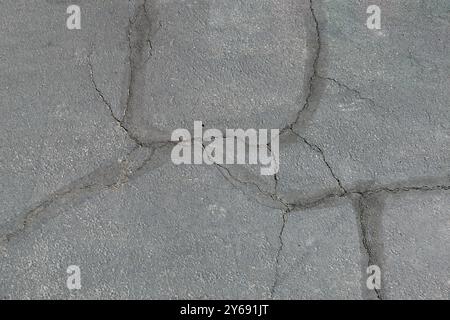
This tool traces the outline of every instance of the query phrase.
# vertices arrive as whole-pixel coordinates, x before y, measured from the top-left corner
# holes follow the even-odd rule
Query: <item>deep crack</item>
[[[250,181],[244,181],[236,177],[232,174],[230,169],[223,165],[214,162],[214,164],[218,169],[220,173],[231,185],[235,187],[233,181],[238,184],[243,185],[249,186],[254,186],[258,191],[261,195],[271,199],[271,200],[280,204],[281,208],[285,208],[283,209],[288,210],[292,207],[288,204],[281,198],[276,193],[276,183],[274,189],[275,189],[273,193],[263,190],[256,182]],[[255,198],[253,199],[263,206],[269,207],[265,204],[260,202]],[[244,190],[238,188],[241,192],[247,195]],[[226,171],[227,175],[226,175],[220,170]],[[280,208],[271,207],[269,208],[276,209]],[[203,149],[205,148],[205,145],[202,145]]]
[[[152,55],[153,48],[151,39],[152,27],[152,21],[150,17],[150,14],[147,9],[148,0],[144,0],[140,6],[136,9],[133,17],[129,19],[129,23],[127,33],[128,47],[129,51],[128,56],[129,74],[126,99],[124,109],[123,107],[122,121],[126,121],[127,114],[131,107],[135,93],[135,85],[137,82],[137,69],[142,67]],[[147,59],[143,59],[145,45],[149,47]]]
[[[314,83],[316,80],[318,73],[317,69],[319,63],[322,46],[321,34],[319,24],[313,3],[313,0],[309,0],[309,7],[314,24],[316,40],[316,44],[317,46],[314,55],[312,66],[312,73],[308,80],[307,86],[308,90],[305,101],[302,107],[298,112],[296,116],[295,120],[286,127],[281,130],[280,134],[288,130],[293,130],[294,126],[297,124],[300,119],[303,112],[309,108],[311,100],[313,96],[314,92]]]
[[[334,171],[334,170],[327,159],[324,152],[322,148],[321,148],[317,145],[310,142],[304,137],[292,130],[291,131],[297,136],[314,151],[320,154],[322,159],[324,163],[327,167],[331,175],[337,183],[343,194],[347,194],[347,191],[343,185],[340,178],[338,177]]]
[[[94,70],[92,62],[92,60],[93,48],[91,52],[88,56],[87,62],[88,64],[91,82],[95,90],[102,101],[106,106],[110,114],[110,115],[113,119],[127,135],[130,139],[134,141],[137,145],[143,147],[144,145],[139,139],[132,134],[124,124],[114,113],[111,105],[105,96],[96,83]]]
[[[140,172],[153,157],[157,148],[143,148],[150,150],[150,154],[141,161],[136,166],[128,166],[129,163],[128,158],[133,157],[133,153],[139,150],[144,150],[140,146],[134,148],[125,156],[125,160],[112,163],[105,167],[100,167],[92,172],[65,186],[53,193],[33,207],[21,215],[21,220],[17,227],[13,230],[4,234],[0,235],[0,244],[7,243],[13,238],[17,236],[29,228],[36,221],[44,217],[48,213],[45,211],[54,205],[64,205],[65,201],[73,199],[77,199],[84,195],[93,192],[100,192],[107,189],[116,189],[128,182],[128,180]]]
[[[274,281],[270,289],[270,296],[273,300],[275,293],[275,292],[280,283],[280,259],[283,251],[284,245],[283,236],[288,217],[289,209],[286,210],[282,212],[282,225],[278,236],[279,242],[279,246],[277,250],[275,262],[275,272]]]
[[[361,244],[364,249],[366,255],[368,259],[367,264],[363,269],[362,277],[364,280],[367,275],[364,271],[366,267],[373,265],[375,265],[381,268],[381,263],[378,252],[373,243],[372,236],[369,235],[369,228],[381,228],[381,226],[370,226],[371,222],[370,221],[374,220],[378,217],[372,217],[368,212],[369,206],[369,202],[366,195],[358,195],[356,210],[358,215],[358,219],[360,231]],[[381,289],[374,288],[374,291],[378,300],[383,300],[381,292]]]

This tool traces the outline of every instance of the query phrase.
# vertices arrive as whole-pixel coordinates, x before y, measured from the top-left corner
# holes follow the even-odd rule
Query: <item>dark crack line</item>
[[[142,61],[136,61],[136,58],[141,59],[143,57],[133,57],[136,53],[134,47],[133,49],[132,40],[133,28],[138,19],[139,14],[143,11],[149,27],[151,29],[152,22],[149,16],[149,13],[146,7],[147,5],[147,0],[144,1],[136,10],[133,17],[129,19],[129,23],[128,27],[127,36],[129,52],[128,56],[129,68],[129,78],[127,92],[127,96],[122,116],[122,121],[126,120],[127,113],[130,107],[131,102],[134,93],[133,88],[136,81],[136,69],[140,67],[145,64],[152,55],[153,48],[151,39],[150,38],[150,30],[146,31],[148,32],[146,39],[143,39],[149,47],[149,56],[142,64]]]
[[[346,197],[350,194],[349,193],[341,194],[332,193],[328,193],[320,197],[308,200],[299,201],[289,204],[293,207],[292,211],[297,210],[311,209],[314,208],[318,207],[332,200]]]
[[[288,216],[289,211],[290,213],[290,209],[288,209],[282,212],[282,224],[278,237],[279,241],[279,245],[277,251],[275,261],[275,270],[274,281],[270,289],[270,297],[273,299],[277,288],[280,284],[281,279],[280,272],[280,261],[281,257],[284,247],[284,242],[283,238],[284,232],[287,222]]]
[[[303,142],[309,146],[309,148],[316,152],[320,154],[322,159],[324,163],[327,167],[330,173],[334,179],[337,183],[343,194],[347,194],[347,191],[343,185],[340,178],[337,176],[329,162],[326,157],[324,152],[322,148],[321,148],[317,145],[310,142],[304,137],[292,130],[293,134],[294,134],[300,138]]]
[[[339,87],[346,89],[348,91],[352,92],[358,99],[363,101],[367,101],[373,106],[378,108],[383,109],[382,106],[378,105],[373,99],[363,96],[361,92],[356,89],[352,88],[336,79],[319,75],[317,75],[317,78],[322,80],[329,81],[334,83]]]
[[[272,200],[280,203],[285,208],[282,212],[282,225],[278,236],[279,242],[279,247],[278,245],[275,261],[275,271],[274,282],[270,289],[270,297],[273,298],[280,281],[280,270],[279,272],[280,264],[280,260],[282,252],[284,247],[283,236],[284,231],[287,221],[288,216],[288,212],[291,210],[292,206],[284,202],[276,193],[276,191],[273,193],[269,193],[262,190],[259,185],[253,182],[243,181],[233,176],[230,170],[224,166],[216,163],[214,163],[223,177],[235,188],[247,196],[245,192],[234,185],[233,181],[238,183],[244,185],[251,185],[257,188],[262,195],[264,195]],[[264,207],[268,207],[274,209],[280,209],[271,207],[270,207],[262,203],[255,198],[252,199]],[[275,191],[278,179],[275,175],[274,177],[275,181]],[[219,169],[222,169],[227,172],[227,176]],[[203,144],[203,148],[205,147]],[[231,179],[234,181],[229,180]]]
[[[84,191],[100,191],[105,189],[118,187],[128,181],[132,174],[141,170],[151,159],[154,153],[154,148],[163,147],[174,142],[170,141],[162,142],[143,143],[128,130],[124,123],[125,116],[127,111],[131,96],[130,90],[133,84],[134,72],[134,62],[132,57],[133,51],[131,43],[131,34],[133,25],[139,13],[138,9],[133,19],[129,19],[128,42],[129,47],[130,77],[126,105],[124,109],[124,115],[121,121],[114,113],[111,104],[97,84],[95,77],[94,67],[92,61],[92,57],[94,50],[93,45],[87,60],[91,82],[102,102],[107,108],[112,119],[120,126],[130,139],[134,141],[137,146],[130,151],[127,155],[128,158],[137,148],[152,148],[152,154],[137,168],[132,173],[128,174],[126,170],[122,170],[118,176],[117,181],[111,184],[103,184],[96,182],[87,182],[81,185],[76,185],[72,187],[66,186],[48,196],[48,198],[42,201],[37,205],[25,213],[23,215],[22,221],[17,229],[4,235],[0,235],[0,243],[5,241],[8,242],[14,237],[27,229],[40,214],[56,202],[62,199],[70,197]],[[146,6],[147,0],[145,0],[142,6],[147,19],[150,23]],[[82,181],[91,174],[82,177],[77,181]],[[152,49],[150,39],[146,39],[151,49]]]
[[[314,23],[316,38],[317,48],[316,48],[312,66],[312,73],[308,81],[308,90],[305,102],[302,107],[298,112],[294,121],[286,127],[281,130],[280,134],[288,130],[293,130],[294,126],[297,124],[300,119],[303,112],[308,109],[312,98],[314,93],[314,83],[318,74],[318,70],[317,72],[322,47],[321,34],[319,24],[313,3],[313,0],[309,0],[309,7]]]
[[[132,42],[132,36],[134,24],[138,18],[140,10],[144,10],[147,15],[145,7],[147,0],[145,0],[141,7],[143,9],[136,8],[133,17],[129,18],[128,30],[127,31],[128,48],[129,50],[128,54],[129,72],[129,77],[127,91],[127,96],[122,116],[122,121],[125,121],[127,114],[131,101],[133,93],[133,87],[135,80],[135,72],[136,64],[133,57],[134,53]]]
[[[217,167],[227,171],[228,177],[219,169],[217,170],[234,186],[230,179],[242,185],[251,185],[257,188],[262,195],[280,203],[285,208],[282,212],[282,223],[278,237],[279,243],[275,260],[276,266],[274,282],[270,289],[270,296],[273,297],[280,282],[280,262],[284,247],[283,237],[290,211],[297,209],[314,208],[332,199],[346,197],[353,194],[358,195],[358,211],[362,236],[362,244],[367,254],[370,264],[375,261],[374,253],[367,238],[367,227],[364,222],[364,200],[366,196],[383,192],[390,193],[401,193],[415,191],[424,192],[442,190],[450,190],[450,186],[441,185],[435,186],[409,186],[393,188],[385,187],[360,191],[347,191],[326,158],[324,151],[318,146],[310,142],[293,130],[294,125],[298,122],[303,112],[309,108],[314,92],[314,84],[317,79],[330,81],[347,90],[354,93],[361,100],[368,101],[374,106],[380,107],[373,99],[363,96],[361,92],[346,85],[335,79],[318,75],[318,67],[321,50],[321,37],[319,24],[313,4],[313,0],[310,0],[310,10],[315,26],[317,45],[312,66],[312,72],[308,82],[308,91],[304,104],[297,114],[294,122],[280,132],[290,130],[314,151],[320,154],[322,159],[341,190],[341,194],[329,193],[318,199],[291,204],[285,202],[277,195],[278,176],[274,174],[275,186],[275,193],[264,192],[257,183],[240,180],[232,175],[229,169],[216,163]],[[111,184],[103,184],[93,181],[67,189],[64,187],[50,196],[24,214],[21,222],[17,229],[0,237],[8,242],[26,230],[51,206],[61,200],[85,192],[98,192],[125,184],[132,175],[143,169],[152,158],[155,150],[145,160],[130,174],[126,169],[120,173],[118,180]],[[135,81],[136,62],[133,57],[132,36],[132,29],[140,10],[144,10],[145,16],[151,26],[149,15],[146,8],[147,0],[145,0],[133,18],[129,19],[129,23],[127,35],[129,50],[129,79],[126,102],[121,120],[114,114],[112,106],[96,83],[92,58],[92,51],[88,56],[88,64],[91,83],[103,103],[108,109],[113,119],[139,147],[148,147],[131,133],[124,124],[124,123],[133,95],[133,85]],[[151,39],[147,38],[146,42],[149,48],[149,55],[151,58],[153,49]],[[375,290],[378,299],[382,299],[379,290]],[[134,148],[127,156],[137,149]],[[167,144],[172,142],[168,140]],[[166,143],[157,143],[163,145]]]
[[[95,77],[94,70],[92,62],[91,57],[93,53],[93,49],[92,51],[88,56],[88,64],[91,82],[95,90],[105,106],[106,106],[109,111],[110,115],[112,118],[120,127],[127,135],[130,139],[134,141],[138,146],[144,147],[144,144],[128,130],[124,124],[114,113],[111,105],[108,101],[103,93],[99,88],[96,82]]]
[[[131,36],[132,28],[133,24],[132,19],[129,19],[129,24],[127,33],[127,37],[129,50],[128,56],[129,70],[129,77],[127,91],[127,97],[125,103],[125,105],[122,116],[122,121],[125,120],[128,110],[130,102],[131,96],[130,88],[131,88],[132,83],[132,79],[134,75],[133,69],[133,65],[132,52],[133,52],[131,42]]]
[[[214,164],[219,172],[224,178],[227,182],[228,181],[233,188],[240,192],[247,197],[253,199],[255,202],[264,207],[277,210],[281,210],[279,207],[271,206],[260,201],[257,197],[248,195],[244,190],[236,186],[236,184],[251,185],[255,186],[261,192],[263,196],[269,197],[272,201],[273,199],[272,195],[262,191],[261,190],[258,185],[252,182],[247,182],[238,180],[230,174],[230,171],[225,167],[219,165],[215,163],[216,164]],[[227,174],[221,171],[221,169],[226,170]]]
[[[291,207],[281,199],[276,193],[277,192],[272,193],[262,190],[260,186],[256,183],[251,181],[245,181],[241,180],[234,176],[231,172],[226,166],[219,164],[215,162],[210,158],[213,163],[218,169],[218,170],[225,179],[230,182],[231,185],[234,186],[234,182],[238,184],[249,186],[254,186],[258,190],[261,195],[268,197],[272,200],[281,204],[281,206],[287,210]],[[244,195],[248,196],[245,191],[238,188]],[[262,203],[255,199],[258,203],[268,208],[268,206]],[[227,172],[227,176],[220,170],[221,169]],[[202,146],[203,150],[205,150],[205,146],[203,143]],[[275,209],[279,209],[280,208],[269,207]],[[229,180],[231,179],[234,181]]]
[[[17,237],[20,233],[25,231],[40,214],[54,203],[64,197],[72,195],[78,192],[92,190],[97,186],[88,184],[81,186],[69,190],[63,191],[55,192],[50,198],[43,201],[33,208],[27,212],[25,214],[17,229],[5,234],[0,236],[0,244],[5,241],[8,243],[10,242],[12,238]]]
[[[370,244],[368,238],[368,228],[366,225],[364,214],[365,214],[365,204],[364,206],[365,195],[359,195],[357,208],[358,214],[359,226],[361,234],[361,242],[364,249],[368,258],[367,268],[368,267],[376,263],[377,260],[375,255],[374,250]],[[378,300],[383,300],[381,293],[379,289],[373,289],[376,295]]]
[[[279,178],[280,180],[279,175],[278,173],[275,173],[273,177],[274,177],[274,193],[277,194],[278,190]]]
[[[92,55],[94,50],[93,48],[87,58],[90,74],[90,78],[94,88],[100,97],[103,102],[107,107],[110,113],[112,118],[120,125],[120,120],[116,117],[114,113],[111,105],[107,100],[102,92],[99,88],[97,84],[95,79],[94,70],[92,62]]]
[[[319,198],[317,198],[300,202],[289,203],[288,205],[292,208],[289,212],[293,212],[299,210],[315,208],[320,206],[334,199],[347,198],[352,195],[362,196],[364,197],[381,193],[399,194],[411,192],[422,192],[445,191],[450,191],[450,186],[445,185],[441,185],[431,186],[423,185],[425,186],[407,186],[394,188],[386,187],[382,187],[373,189],[357,190],[349,190],[343,194],[339,194],[331,193],[325,194]]]
[[[93,176],[92,172],[80,178],[76,181],[60,189],[52,194],[22,215],[21,221],[15,230],[2,235],[0,235],[0,245],[5,242],[8,243],[14,238],[28,229],[41,215],[44,216],[46,210],[54,204],[60,201],[68,200],[73,196],[79,196],[85,193],[96,192],[101,192],[108,189],[116,189],[128,182],[128,180],[144,168],[153,157],[157,148],[152,148],[149,156],[144,159],[141,164],[132,170],[128,167],[124,168],[122,166],[127,164],[128,161],[124,161],[124,163],[119,166],[120,171],[117,175],[117,179],[109,184],[96,181],[97,176]],[[137,150],[142,147],[139,146],[132,149],[125,157],[129,157]],[[105,168],[100,168],[96,169],[99,170],[98,175],[101,176],[102,174],[101,170]],[[91,176],[93,181],[84,181]],[[110,170],[115,169],[110,164]]]
[[[148,52],[148,56],[143,63],[145,65],[153,55],[153,47],[152,43],[151,36],[149,33],[146,41],[147,44],[149,49]],[[151,29],[152,23],[149,13],[146,6],[147,4],[147,0],[144,0],[143,8],[147,22]],[[161,27],[161,23],[159,23],[160,28]]]
[[[445,185],[438,185],[434,186],[424,185],[422,186],[406,186],[393,188],[387,187],[383,187],[361,191],[353,191],[352,193],[360,194],[365,196],[368,195],[377,194],[382,192],[391,193],[395,193],[393,194],[400,193],[416,191],[426,192],[433,191],[446,191],[450,190],[450,184],[449,186]]]
[[[342,182],[327,159],[323,150],[318,146],[312,143],[291,129],[290,131],[295,135],[299,137],[311,149],[321,155],[322,160],[327,167],[331,175],[334,179],[339,187],[340,193],[333,192],[325,194],[319,197],[314,197],[303,201],[287,202],[277,192],[279,180],[279,176],[275,174],[274,177],[275,184],[273,193],[262,190],[260,186],[257,183],[249,181],[243,181],[234,176],[229,169],[222,165],[214,163],[217,167],[226,171],[228,175],[224,175],[220,169],[219,171],[233,186],[235,182],[242,185],[252,185],[258,190],[261,195],[269,198],[274,201],[278,202],[289,212],[296,210],[303,210],[318,207],[332,200],[346,197],[354,195],[366,196],[383,192],[392,193],[401,193],[415,191],[427,192],[427,191],[450,190],[450,186],[443,185],[427,186],[429,185],[417,186],[390,187],[388,186],[371,189],[356,190],[358,189],[347,190],[344,186]],[[260,204],[267,207],[268,206],[255,199]],[[247,193],[240,189],[244,194]]]

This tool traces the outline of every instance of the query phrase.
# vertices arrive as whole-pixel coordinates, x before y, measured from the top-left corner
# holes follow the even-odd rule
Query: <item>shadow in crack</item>
[[[129,72],[125,74],[122,87],[124,88],[120,102],[123,107],[122,117],[122,121],[128,130],[135,131],[131,123],[133,119],[133,106],[140,105],[144,102],[145,86],[145,68],[146,62],[152,57],[152,38],[159,29],[158,12],[156,7],[153,2],[145,0],[140,5],[136,7],[134,16],[130,19],[127,32],[129,49],[128,61],[129,67]],[[140,137],[143,135],[133,131],[133,135]]]
[[[359,225],[358,234],[359,234],[361,254],[361,291],[364,299],[383,299],[383,292],[381,290],[369,290],[366,282],[369,275],[367,272],[367,268],[374,265],[382,269],[383,263],[383,254],[384,248],[382,240],[382,225],[384,202],[381,195],[375,194],[369,195],[359,195],[353,199],[355,210],[357,214],[357,221]],[[383,273],[382,271],[381,276],[382,278]]]
[[[318,75],[319,65],[321,69],[326,69],[327,65],[329,48],[325,41],[324,43],[322,34],[326,27],[326,16],[321,6],[320,1],[309,0],[310,4],[310,11],[303,14],[303,19],[311,21],[308,25],[307,35],[308,34],[307,42],[308,58],[307,65],[310,66],[309,71],[305,76],[304,86],[302,90],[307,93],[305,101],[299,101],[298,103],[301,107],[296,119],[291,125],[291,129],[295,130],[297,128],[307,126],[309,121],[311,120],[318,106],[325,88],[323,82]]]

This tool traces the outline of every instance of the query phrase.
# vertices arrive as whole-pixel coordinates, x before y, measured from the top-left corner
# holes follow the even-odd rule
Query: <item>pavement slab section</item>
[[[16,224],[22,213],[45,199],[49,195],[93,171],[109,161],[111,157],[124,156],[135,146],[126,133],[110,116],[110,112],[95,89],[90,68],[92,45],[102,39],[112,48],[119,45],[119,49],[107,50],[109,54],[104,58],[112,65],[123,66],[128,47],[124,31],[122,40],[115,38],[116,30],[122,21],[117,14],[110,19],[99,6],[85,2],[86,10],[96,14],[103,23],[103,28],[92,32],[92,27],[80,33],[70,33],[65,26],[65,11],[67,7],[62,1],[4,1],[0,10],[2,28],[0,53],[1,83],[0,102],[2,113],[0,120],[0,197],[2,204],[0,211],[0,230],[4,232]],[[128,10],[125,6],[122,16],[127,17]],[[116,1],[118,12],[123,7]],[[121,59],[120,51],[126,54]]]
[[[260,176],[258,166],[244,165],[221,165],[222,171],[229,181],[241,189],[245,191],[247,195],[264,204],[282,209],[286,209],[292,206],[299,205],[306,205],[334,195],[338,196],[344,194],[345,192],[333,172],[319,147],[311,144],[310,142],[290,131],[280,134],[280,144],[279,157],[281,158],[279,172],[274,176]]]
[[[310,97],[293,127],[296,132],[321,148],[346,190],[357,190],[387,186],[391,187],[425,185],[450,185],[450,114],[449,110],[450,66],[450,36],[448,32],[450,6],[447,1],[404,1],[378,1],[382,9],[382,30],[369,30],[365,25],[365,11],[372,2],[364,1],[315,1],[320,49],[311,83]]]
[[[128,158],[129,170],[134,172],[133,176],[119,187],[112,186],[93,192],[78,193],[69,201],[55,200],[55,205],[48,207],[45,213],[20,233],[11,238],[2,252],[0,263],[2,278],[0,285],[0,295],[5,298],[121,298],[126,299],[159,298],[222,298],[226,299],[247,298],[270,298],[270,289],[274,281],[276,257],[279,241],[278,235],[282,224],[282,211],[269,208],[251,201],[239,190],[226,181],[216,166],[176,166],[164,160],[170,151],[166,148],[153,151],[139,149]],[[83,275],[82,290],[70,292],[65,286],[67,274],[65,269],[72,264],[79,265]],[[112,181],[121,182],[115,177],[111,177]]]
[[[183,1],[149,1],[137,3],[135,16],[130,27],[131,61],[130,93],[127,105],[127,114],[125,121],[131,132],[142,141],[165,141],[176,128],[193,128],[193,121],[202,120],[205,127],[221,129],[230,128],[282,128],[290,124],[298,111],[298,104],[305,99],[303,87],[307,85],[310,51],[313,47],[309,1],[279,0],[221,1],[217,0]],[[151,43],[151,56],[146,59],[146,43]]]
[[[381,192],[362,198],[361,211],[366,228],[367,245],[370,252],[372,263],[378,264],[382,271],[382,282],[381,299],[431,299],[448,300],[450,296],[450,268],[448,264],[450,252],[450,190],[437,190],[426,192],[413,191],[401,194]]]
[[[446,261],[449,174],[449,69],[448,40],[449,10],[447,1],[379,1],[383,9],[383,30],[369,31],[365,25],[367,1],[156,1],[118,1],[102,2],[80,1],[85,22],[81,31],[69,32],[65,27],[67,1],[9,1],[2,11],[2,53],[0,57],[2,97],[0,172],[3,207],[0,213],[0,298],[336,298],[341,299],[448,298],[448,270],[442,261]],[[174,128],[192,129],[193,120],[202,120],[207,128],[280,128],[280,172],[272,177],[261,177],[253,166],[172,166],[167,142]],[[69,292],[65,286],[67,265],[78,264],[83,268],[83,291]],[[371,292],[365,288],[366,266],[375,264],[382,268],[383,290]],[[32,6],[34,14],[24,24],[15,17]],[[406,256],[414,251],[414,265],[409,265]]]
[[[363,299],[367,294],[361,271],[362,260],[365,253],[360,244],[358,214],[350,199],[341,199],[332,204],[315,208],[292,212],[287,217],[282,236],[283,245],[279,258],[279,266],[276,281],[273,288],[274,297],[278,299]]]

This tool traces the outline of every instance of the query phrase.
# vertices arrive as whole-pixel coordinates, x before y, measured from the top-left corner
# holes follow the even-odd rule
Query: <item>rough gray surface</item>
[[[368,1],[346,0],[266,0],[262,1],[188,0],[73,1],[82,8],[82,29],[71,31],[65,27],[67,0],[4,0],[0,6],[0,179],[0,298],[70,298],[77,299],[100,298],[396,299],[448,299],[450,284],[449,254],[450,232],[450,4],[445,0],[375,1],[382,9],[382,30],[369,30],[366,25]],[[280,129],[280,171],[274,176],[261,176],[257,167],[249,165],[172,165],[170,135],[175,128],[193,129],[193,121],[202,121],[206,128]],[[366,289],[366,269],[371,264],[382,268],[381,290]],[[68,265],[81,267],[82,289],[69,291],[66,286]]]
[[[46,214],[53,214],[54,218],[38,230],[11,240],[3,256],[7,264],[2,264],[3,282],[0,294],[13,298],[148,298],[268,298],[275,274],[275,257],[278,246],[278,234],[282,224],[281,211],[261,206],[251,201],[241,192],[228,183],[216,167],[200,166],[176,166],[165,161],[166,153],[157,152],[153,154],[134,154],[128,161],[139,163],[133,178],[121,186],[106,188],[95,194],[90,192],[74,196],[72,201],[63,208],[56,206],[48,208]],[[75,264],[83,268],[83,289],[71,294],[65,287],[66,272],[63,266]]]
[[[88,27],[86,32],[70,33],[65,26],[65,13],[67,6],[60,3],[40,1],[7,1],[1,4],[1,63],[1,88],[0,95],[2,116],[0,118],[0,198],[2,205],[0,209],[1,230],[13,228],[17,214],[26,210],[27,206],[38,203],[54,192],[75,180],[85,176],[111,159],[125,154],[134,147],[133,142],[120,127],[110,119],[109,111],[99,97],[91,81],[91,76],[88,62],[92,46],[101,30],[91,33]],[[109,28],[105,26],[104,33],[106,42],[114,36]],[[102,14],[102,10],[92,10],[92,14]],[[122,50],[125,56],[127,47],[125,41]],[[85,9],[95,9],[94,4]],[[17,17],[25,14],[23,20]],[[96,20],[92,16],[91,25]],[[120,29],[114,33],[121,34]],[[110,20],[105,16],[105,22]],[[115,62],[112,58],[110,64]]]
[[[428,179],[427,183],[444,184],[448,182],[450,170],[450,118],[448,89],[450,85],[449,24],[450,4],[445,1],[413,1],[382,2],[383,24],[381,31],[370,31],[365,25],[364,11],[371,2],[356,5],[357,1],[324,1],[320,7],[325,14],[318,15],[321,49],[315,75],[313,79],[314,87],[309,104],[295,127],[296,131],[321,147],[347,190],[370,186],[401,186]],[[439,18],[433,15],[440,13]]]
[[[374,198],[379,207],[369,213],[380,223],[372,223],[369,227],[373,236],[370,243],[384,270],[384,281],[387,285],[383,293],[386,298],[395,299],[450,299],[450,267],[448,263],[450,259],[450,221],[449,217],[450,199],[450,191],[435,191],[430,193],[411,192],[403,196],[386,193],[381,193]]]
[[[365,288],[365,283],[361,284],[361,277],[360,260],[361,252],[358,233],[359,225],[355,209],[349,200],[342,199],[335,202],[333,206],[329,206],[311,209],[300,212],[294,212],[288,216],[282,237],[283,249],[280,253],[276,282],[273,287],[274,297],[286,299],[361,299]]]
[[[130,94],[126,122],[134,133],[143,141],[166,140],[175,128],[191,128],[195,120],[202,120],[206,128],[284,128],[298,112],[298,103],[306,98],[301,89],[307,81],[310,18],[307,1],[283,0],[249,0],[244,2],[239,0],[163,1],[148,1],[148,11],[139,10],[131,29],[132,41],[139,42],[151,38],[151,58],[144,60],[144,51],[138,44],[132,52],[132,81],[137,84]]]

